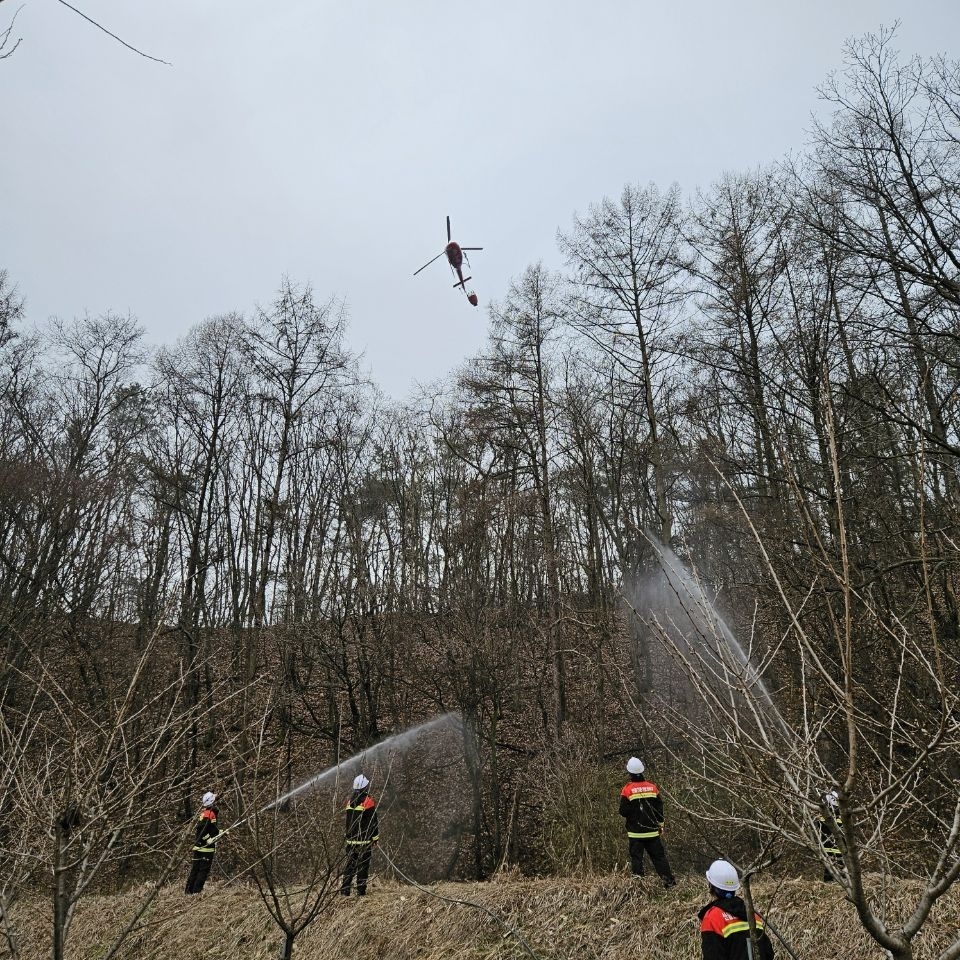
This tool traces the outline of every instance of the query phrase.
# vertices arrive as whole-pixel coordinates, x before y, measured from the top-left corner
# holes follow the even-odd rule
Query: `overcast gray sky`
[[[23,45],[0,68],[0,260],[27,299],[30,321],[111,310],[136,314],[153,342],[172,342],[205,316],[268,302],[284,274],[349,302],[351,345],[364,351],[373,376],[395,398],[451,370],[486,339],[485,301],[502,295],[510,278],[538,259],[559,267],[554,234],[591,203],[618,193],[626,182],[678,182],[687,194],[729,170],[757,166],[802,148],[816,102],[815,86],[841,63],[843,39],[902,20],[897,46],[906,53],[960,53],[960,3],[955,0],[644,0],[470,2],[326,0],[74,0],[76,5],[129,42],[173,63],[167,67],[137,57],[53,0],[26,0],[15,30]],[[474,311],[457,292],[442,261],[414,279],[410,274],[445,245],[445,214],[450,213],[458,241],[487,248],[471,261],[481,308]],[[0,2],[0,27],[4,27],[21,0]]]

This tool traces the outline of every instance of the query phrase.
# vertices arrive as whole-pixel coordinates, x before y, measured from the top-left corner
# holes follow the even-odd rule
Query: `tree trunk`
[[[65,947],[65,929],[68,911],[68,897],[66,887],[66,877],[63,862],[64,850],[66,841],[65,830],[59,818],[55,826],[53,861],[53,876],[54,880],[53,899],[53,927],[52,960],[63,960]]]

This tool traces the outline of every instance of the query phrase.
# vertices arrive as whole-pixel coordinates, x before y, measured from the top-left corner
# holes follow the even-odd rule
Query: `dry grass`
[[[642,955],[649,960],[699,960],[696,912],[704,901],[704,884],[688,879],[666,893],[653,880],[635,881],[620,873],[601,877],[528,879],[507,875],[488,883],[443,883],[429,889],[445,896],[468,899],[486,906],[509,925],[517,925],[540,959],[618,960],[625,955]],[[488,960],[528,956],[515,939],[482,911],[440,901],[414,888],[375,880],[366,899],[341,900],[298,939],[294,956],[300,960],[332,960],[336,958],[410,960]],[[275,960],[282,939],[250,887],[212,882],[201,896],[185,898],[178,887],[165,890],[121,956],[133,960]],[[791,943],[800,960],[842,957],[846,960],[866,960],[884,956],[859,928],[856,916],[835,887],[805,880],[757,883],[757,901]],[[71,935],[73,960],[94,960],[132,910],[137,890],[121,895],[92,898],[80,907]],[[28,899],[16,911],[24,959],[49,956],[46,902]],[[960,929],[960,897],[943,902],[917,946],[917,960],[931,960]]]

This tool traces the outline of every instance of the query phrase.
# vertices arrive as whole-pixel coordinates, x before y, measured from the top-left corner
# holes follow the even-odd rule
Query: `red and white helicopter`
[[[446,255],[449,265],[458,278],[453,287],[460,287],[465,294],[469,303],[474,306],[478,306],[478,297],[472,290],[468,292],[465,285],[472,278],[463,276],[462,268],[464,261],[469,268],[469,260],[465,255],[465,251],[478,251],[484,249],[480,247],[463,247],[451,239],[451,232],[450,217],[446,216],[446,221],[448,242],[444,249],[426,264],[414,272],[415,276],[442,256]]]

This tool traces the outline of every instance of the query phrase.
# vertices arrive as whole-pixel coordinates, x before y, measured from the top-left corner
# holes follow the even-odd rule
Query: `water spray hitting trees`
[[[465,827],[469,822],[469,805],[457,800],[466,771],[463,760],[465,748],[463,723],[459,714],[449,713],[401,732],[303,780],[299,785],[278,795],[284,781],[285,757],[271,748],[268,733],[269,709],[260,718],[252,756],[243,753],[238,739],[234,763],[246,767],[234,800],[242,815],[228,830],[233,875],[252,878],[265,909],[282,932],[284,960],[291,959],[297,937],[333,906],[340,894],[343,869],[343,808],[355,775],[364,771],[377,795],[383,842],[389,845],[389,868],[426,881],[444,878],[456,861]]]

